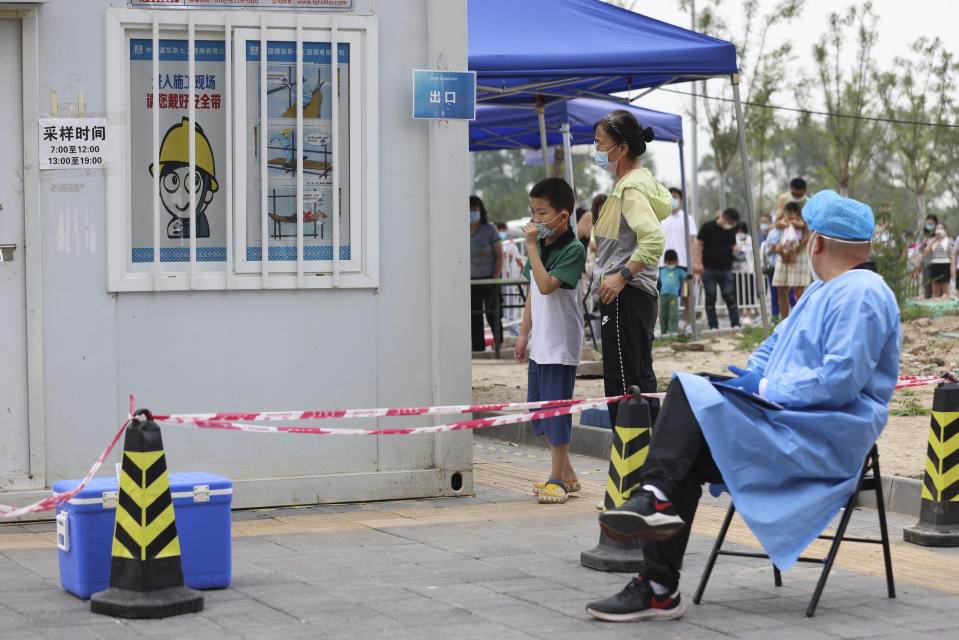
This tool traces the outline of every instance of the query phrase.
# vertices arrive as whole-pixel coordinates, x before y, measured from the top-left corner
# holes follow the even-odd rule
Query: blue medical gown
[[[785,407],[784,411],[764,408],[737,394],[720,391],[701,376],[677,374],[737,509],[779,569],[789,569],[805,548],[822,532],[854,491],[865,457],[887,422],[887,406],[897,381],[901,337],[898,308],[893,294],[878,274],[861,268],[810,286],[790,314],[750,357],[748,366],[768,379],[765,396]]]

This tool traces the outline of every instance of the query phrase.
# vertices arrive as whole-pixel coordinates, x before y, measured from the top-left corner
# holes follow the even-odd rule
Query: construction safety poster
[[[159,74],[153,74],[153,41],[149,39],[130,39],[130,127],[132,263],[154,262],[154,201],[158,198],[160,206],[159,242],[161,263],[190,262],[190,237],[196,234],[196,262],[224,262],[226,258],[226,211],[222,185],[228,161],[225,155],[226,143],[225,50],[223,41],[196,40],[194,72],[191,77],[188,67],[188,44],[186,40],[159,39]],[[191,131],[188,118],[192,85],[195,110],[194,144],[195,171],[190,175],[189,158]],[[159,164],[153,154],[153,110],[159,110]],[[159,175],[159,188],[156,194],[154,175]]]
[[[333,251],[333,168],[337,167],[339,185],[349,184],[349,44],[339,44],[336,80],[338,100],[338,157],[334,157],[332,131],[334,81],[330,42],[302,42],[302,73],[297,75],[296,42],[268,41],[266,56],[266,87],[262,85],[260,40],[246,40],[247,186],[246,257],[249,262],[262,259],[262,183],[264,163],[266,168],[266,210],[270,261],[296,260],[298,214],[303,223],[304,260],[332,260]],[[339,188],[339,214],[340,259],[349,260],[350,219],[341,213],[349,210],[349,192]],[[297,208],[297,186],[300,158],[302,162],[303,197],[301,210]],[[297,102],[302,106],[302,132],[297,129]],[[265,97],[266,123],[261,122],[261,101]],[[261,155],[266,148],[265,164]]]

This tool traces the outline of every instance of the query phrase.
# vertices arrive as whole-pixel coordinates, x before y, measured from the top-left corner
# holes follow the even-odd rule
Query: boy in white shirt
[[[531,221],[523,228],[528,257],[523,275],[531,280],[522,322],[514,351],[516,362],[524,362],[529,357],[527,401],[569,399],[573,397],[576,371],[580,359],[584,334],[582,310],[577,300],[576,287],[584,271],[586,259],[584,247],[568,224],[575,204],[575,196],[571,187],[561,178],[547,178],[534,185],[530,192]],[[548,481],[534,483],[534,493],[539,494],[539,503],[565,503],[570,492],[581,490],[581,484],[569,458],[572,429],[571,415],[533,421],[534,432],[547,435],[551,450],[552,468]]]

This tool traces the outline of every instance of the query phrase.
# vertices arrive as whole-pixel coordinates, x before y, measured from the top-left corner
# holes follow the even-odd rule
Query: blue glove
[[[749,393],[759,393],[759,386],[762,376],[755,372],[747,369],[743,369],[731,365],[727,368],[738,377],[732,379],[725,382],[726,385],[738,387]]]

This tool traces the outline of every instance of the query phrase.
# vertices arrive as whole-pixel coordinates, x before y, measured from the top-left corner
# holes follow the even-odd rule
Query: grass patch
[[[689,343],[692,339],[691,333],[684,333],[672,334],[667,334],[653,340],[653,347],[666,346],[676,343]]]
[[[894,416],[923,416],[932,414],[930,409],[920,404],[917,398],[909,397],[894,407],[889,407],[889,415]]]
[[[905,306],[900,308],[900,316],[902,322],[909,322],[921,318],[933,318],[934,314],[933,310],[929,308],[920,306]]]
[[[745,326],[741,328],[742,337],[736,341],[736,348],[740,350],[749,351],[754,351],[764,339],[764,332],[762,326]],[[775,327],[773,326],[771,330]]]
[[[657,392],[667,392],[669,384],[671,380],[671,376],[662,376],[657,378]]]

